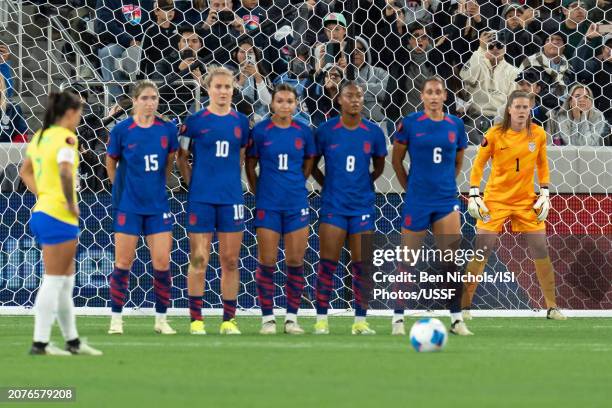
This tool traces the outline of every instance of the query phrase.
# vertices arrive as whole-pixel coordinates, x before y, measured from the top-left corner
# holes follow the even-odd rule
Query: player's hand
[[[78,218],[80,214],[80,211],[77,203],[67,203],[66,205],[66,209],[72,214]]]
[[[468,206],[468,211],[471,216],[476,219],[484,222],[488,222],[490,217],[489,214],[489,210],[480,196],[479,188],[474,187],[470,189],[469,193]]]
[[[540,222],[544,221],[547,217],[550,209],[550,204],[549,191],[547,187],[541,187],[539,197],[533,207],[537,215],[537,220]]]

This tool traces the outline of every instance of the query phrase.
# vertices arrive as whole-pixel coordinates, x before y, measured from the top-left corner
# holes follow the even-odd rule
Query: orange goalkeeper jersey
[[[470,179],[470,186],[479,187],[486,164],[491,158],[491,173],[486,184],[484,198],[486,206],[503,209],[531,208],[536,198],[534,190],[534,181],[535,169],[537,168],[538,179],[539,185],[547,185],[549,181],[549,170],[546,152],[546,133],[542,127],[532,124],[530,136],[526,130],[518,132],[510,130],[503,132],[500,125],[492,127],[486,134],[480,146],[472,168]]]

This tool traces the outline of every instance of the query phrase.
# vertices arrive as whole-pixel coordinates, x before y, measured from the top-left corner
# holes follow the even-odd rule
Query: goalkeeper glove
[[[469,191],[468,210],[469,214],[474,218],[480,220],[484,222],[488,222],[490,218],[489,214],[489,210],[480,196],[479,189],[478,187],[472,187]]]
[[[536,213],[538,222],[542,222],[547,218],[550,208],[549,189],[546,187],[542,187],[540,190],[539,197],[535,204],[534,204],[533,208]]]

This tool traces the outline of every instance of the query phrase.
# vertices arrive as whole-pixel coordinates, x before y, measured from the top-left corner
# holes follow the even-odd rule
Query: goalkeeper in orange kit
[[[467,268],[468,274],[479,275],[483,273],[491,249],[506,220],[510,218],[513,232],[523,233],[530,248],[535,264],[536,274],[543,293],[547,309],[547,319],[563,320],[567,318],[558,310],[556,301],[554,273],[548,252],[544,222],[550,209],[549,188],[549,170],[546,152],[546,135],[543,128],[532,123],[531,118],[531,98],[529,94],[521,91],[513,91],[509,97],[505,108],[503,122],[491,128],[484,137],[471,171],[468,213],[477,220],[476,229],[476,248],[485,249],[485,257],[482,261],[475,260],[469,263]],[[471,319],[470,309],[477,282],[469,282],[465,284],[462,299],[462,307],[465,320]],[[483,200],[480,196],[479,188],[485,166],[491,158],[491,173],[486,186]],[[539,197],[534,193],[534,172],[537,167],[539,189]]]

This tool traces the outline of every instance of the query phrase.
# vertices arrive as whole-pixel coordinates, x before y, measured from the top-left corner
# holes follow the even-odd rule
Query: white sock
[[[354,321],[355,323],[359,323],[364,322],[366,321],[366,317],[364,316],[355,316]]]
[[[274,321],[275,319],[275,317],[273,313],[272,315],[270,315],[262,316],[262,323],[264,324],[268,322]]]
[[[116,318],[121,319],[122,317],[122,313],[120,312],[112,312],[111,314],[112,318]]]
[[[156,320],[165,320],[167,315],[166,313],[157,313],[156,311],[155,316],[156,316]]]
[[[460,312],[456,313],[451,313],[451,324],[457,321],[463,321],[462,313]]]
[[[394,313],[392,320],[393,323],[397,323],[397,322],[405,320],[404,319],[404,314],[396,314]]]
[[[297,323],[297,314],[291,313],[287,313],[286,316],[285,321],[291,321]]]
[[[317,314],[316,319],[317,322],[322,321],[327,321],[327,316],[326,314],[322,315],[324,314]]]
[[[49,343],[52,328],[57,312],[60,292],[65,280],[64,276],[45,275],[42,277],[42,282],[38,291],[35,302],[35,319],[33,340],[36,342]]]
[[[67,341],[76,339],[79,337],[76,325],[76,319],[74,311],[74,305],[72,295],[75,282],[75,275],[66,276],[64,280],[64,284],[60,291],[57,313],[58,322],[64,338]]]

